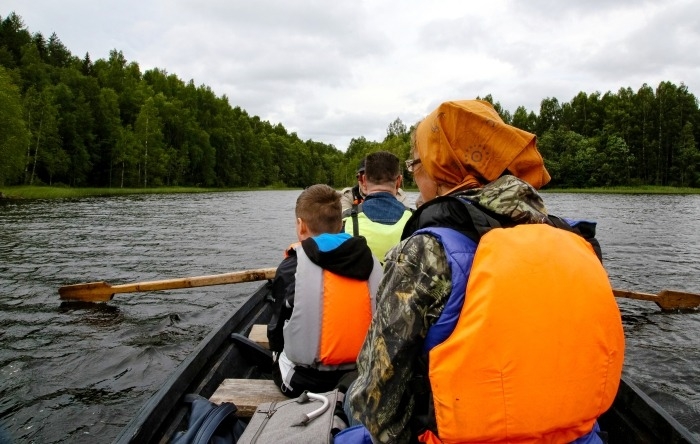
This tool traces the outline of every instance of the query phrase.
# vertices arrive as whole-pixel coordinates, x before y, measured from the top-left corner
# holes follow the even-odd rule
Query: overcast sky
[[[41,32],[47,39],[54,31],[70,52],[81,58],[88,52],[92,60],[107,59],[111,49],[121,50],[128,61],[138,63],[142,72],[157,67],[197,85],[208,85],[218,96],[227,95],[230,104],[297,133],[299,137],[331,144],[344,151],[352,137],[381,141],[389,124],[398,117],[409,127],[443,101],[490,95],[511,113],[519,106],[538,113],[541,99],[551,97],[567,103],[579,92],[616,92],[623,86],[637,91],[645,82],[655,89],[662,80],[686,85],[696,97],[700,92],[700,1],[691,0],[595,0],[581,1],[547,0],[435,1],[279,0],[1,0],[0,15],[17,12],[31,33]]]

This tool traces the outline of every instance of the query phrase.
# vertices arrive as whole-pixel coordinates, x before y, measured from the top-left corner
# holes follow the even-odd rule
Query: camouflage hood
[[[481,188],[463,191],[453,194],[453,196],[465,198],[499,215],[504,216],[516,223],[547,223],[548,212],[541,197],[535,188],[515,176],[505,175],[488,184]]]
[[[452,228],[475,240],[479,238],[490,224],[482,222],[484,216],[497,220],[497,225],[510,226],[517,224],[544,223],[550,223],[545,205],[535,188],[514,176],[507,175],[499,178],[481,188],[467,190],[434,199],[418,208],[405,226],[402,239],[407,238],[417,230],[426,227],[433,227],[437,226]],[[476,221],[470,216],[469,205],[463,201],[468,199],[487,214]]]

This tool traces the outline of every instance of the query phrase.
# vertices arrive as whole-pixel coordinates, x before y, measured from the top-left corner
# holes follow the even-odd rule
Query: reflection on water
[[[18,442],[102,442],[112,440],[146,399],[201,340],[258,285],[251,283],[157,292],[118,294],[107,305],[60,301],[56,289],[64,284],[104,280],[112,284],[211,274],[278,265],[284,248],[296,240],[294,232],[294,204],[299,191],[261,191],[167,196],[134,196],[54,201],[0,203],[0,421]],[[655,293],[667,287],[700,293],[700,240],[696,221],[700,219],[700,196],[632,196],[545,194],[548,210],[556,215],[597,220],[605,265],[615,288]],[[661,313],[654,303],[619,299],[627,340],[625,372],[700,438],[700,378],[696,369],[700,356],[697,340],[700,335],[700,313]],[[409,193],[409,203],[417,196]]]

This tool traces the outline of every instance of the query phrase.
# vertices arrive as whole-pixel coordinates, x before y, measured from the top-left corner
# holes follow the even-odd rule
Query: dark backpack
[[[174,444],[235,444],[245,428],[245,424],[236,415],[237,408],[233,403],[225,402],[220,405],[215,404],[200,395],[188,394],[185,398],[186,402],[191,403],[187,430],[177,433],[170,442]]]

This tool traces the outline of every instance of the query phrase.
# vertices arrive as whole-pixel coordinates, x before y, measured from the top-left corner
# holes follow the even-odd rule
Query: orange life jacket
[[[445,334],[429,351],[429,376],[437,429],[425,432],[420,438],[421,442],[438,443],[502,442],[515,443],[568,443],[591,432],[597,418],[610,407],[617,391],[623,365],[624,338],[620,315],[606,272],[587,241],[573,233],[543,224],[531,224],[505,228],[494,228],[481,237],[470,267],[465,270],[456,265],[465,263],[464,259],[451,262],[452,282],[466,282],[466,287],[455,288],[447,303],[461,296],[465,297],[451,331]],[[439,238],[450,258],[452,250],[465,255],[463,245],[476,246],[475,242],[453,230],[445,228],[428,228],[419,232],[430,232]]]

